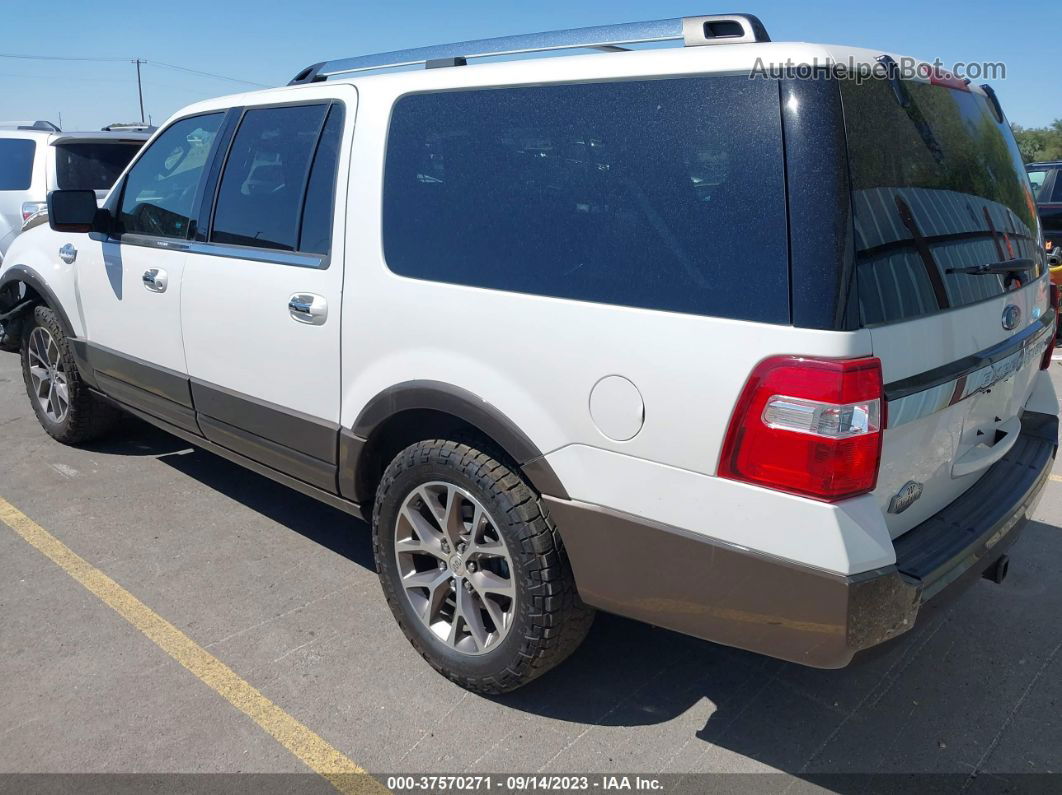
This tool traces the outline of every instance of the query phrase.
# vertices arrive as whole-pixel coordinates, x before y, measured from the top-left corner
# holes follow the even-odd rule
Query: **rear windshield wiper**
[[[1016,258],[999,262],[954,268],[947,268],[946,273],[958,273],[974,275],[995,275],[1032,270],[1035,266],[1035,261],[1030,258]]]
[[[911,122],[916,128],[926,147],[938,164],[944,165],[946,157],[941,145],[919,107],[914,103],[909,91],[900,76],[899,66],[890,55],[881,55],[876,60],[883,68],[897,103],[904,111]]]

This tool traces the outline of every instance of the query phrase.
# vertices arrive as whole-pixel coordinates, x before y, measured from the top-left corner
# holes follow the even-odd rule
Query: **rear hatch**
[[[1035,204],[1022,161],[1010,131],[985,94],[954,81],[875,80],[841,80],[852,190],[857,286],[861,324],[870,331],[874,353],[882,362],[888,413],[876,497],[894,538],[934,515],[969,489],[1016,441],[1022,414],[1048,341],[1051,312]]]
[[[51,180],[57,189],[92,190],[96,192],[98,201],[102,201],[111,187],[144,143],[142,139],[118,138],[112,135],[105,138],[95,138],[83,135],[57,136],[50,141],[54,151],[53,176]]]

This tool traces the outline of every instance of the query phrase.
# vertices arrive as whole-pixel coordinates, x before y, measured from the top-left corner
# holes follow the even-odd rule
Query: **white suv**
[[[872,51],[770,41],[756,18],[735,15],[668,20],[474,42],[316,64],[286,87],[199,103],[178,113],[154,136],[97,213],[92,195],[58,190],[50,196],[50,224],[16,240],[0,276],[6,344],[20,345],[28,393],[47,433],[78,444],[111,427],[116,406],[279,482],[370,521],[383,591],[403,632],[432,666],[463,686],[485,692],[509,691],[552,667],[577,647],[596,608],[815,667],[844,667],[858,652],[909,630],[923,604],[957,581],[1006,575],[1006,550],[1019,534],[1048,476],[1057,446],[1058,404],[1046,372],[1056,320],[1029,183],[994,93],[928,70],[903,79],[891,58]],[[587,46],[611,53],[466,65],[472,57]],[[827,63],[887,66],[881,79],[842,79]],[[790,62],[803,74],[763,76],[761,66]],[[687,46],[624,51],[638,43],[670,39]]]
[[[54,189],[94,190],[101,201],[149,135],[139,130],[84,132],[63,132],[49,122],[0,123],[0,263],[14,239],[24,227],[43,220],[47,194]]]

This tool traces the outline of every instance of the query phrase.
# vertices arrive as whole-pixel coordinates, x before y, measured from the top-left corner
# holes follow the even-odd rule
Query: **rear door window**
[[[250,109],[245,113],[232,143],[220,184],[211,236],[211,242],[293,251],[298,247],[299,225],[311,164],[329,108],[327,104]]]
[[[561,298],[777,323],[789,323],[787,240],[778,85],[739,77],[699,77],[414,94],[399,99],[393,108],[384,174],[383,239],[387,264],[395,273],[415,278]]]
[[[899,321],[984,301],[1039,276],[1042,266],[1036,243],[1036,210],[1030,182],[1009,127],[997,121],[986,98],[972,92],[915,81],[900,82],[907,106],[899,102],[888,80],[842,81],[841,88],[847,131],[855,228],[858,294],[863,324],[870,325]],[[960,269],[1017,259],[1034,259],[1034,267],[1014,274],[970,275]]]
[[[128,143],[87,142],[83,143],[60,143],[55,145],[56,183],[59,189],[105,190],[111,187],[139,149],[142,142]]]
[[[32,173],[36,143],[30,139],[0,139],[0,191],[19,190],[26,190],[30,188],[32,181]]]

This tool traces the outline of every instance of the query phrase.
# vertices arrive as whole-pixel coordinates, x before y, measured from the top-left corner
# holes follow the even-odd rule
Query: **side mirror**
[[[53,190],[47,196],[48,221],[51,228],[56,231],[81,233],[94,231],[99,211],[95,192],[91,190]]]

